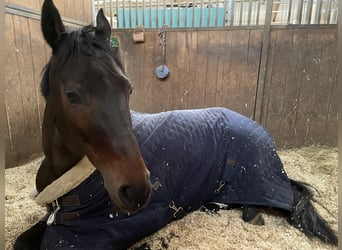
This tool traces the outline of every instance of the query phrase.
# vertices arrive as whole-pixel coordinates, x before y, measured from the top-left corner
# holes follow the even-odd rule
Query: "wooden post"
[[[265,83],[266,75],[266,69],[268,56],[269,44],[272,16],[273,0],[269,0],[267,1],[265,22],[263,34],[263,41],[261,51],[259,70],[257,87],[254,111],[253,119],[258,122],[261,122],[261,118],[263,106],[264,92]]]

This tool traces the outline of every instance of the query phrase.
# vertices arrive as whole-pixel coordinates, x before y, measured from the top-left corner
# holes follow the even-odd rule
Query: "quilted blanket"
[[[270,135],[262,126],[248,118],[230,110],[221,108],[203,109],[164,112],[156,114],[131,113],[134,130],[145,162],[151,174],[152,192],[150,202],[146,207],[134,214],[122,214],[114,211],[108,195],[103,186],[103,180],[99,172],[95,171],[85,181],[58,200],[61,207],[56,214],[55,222],[48,227],[44,235],[41,249],[124,249],[146,236],[156,231],[175,219],[181,218],[184,214],[198,209],[207,202],[216,202],[228,204],[246,204],[273,207],[291,211],[293,202],[291,189],[289,181]]]

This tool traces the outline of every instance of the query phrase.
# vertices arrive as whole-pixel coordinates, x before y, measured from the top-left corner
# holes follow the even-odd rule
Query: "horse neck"
[[[81,160],[84,155],[84,152],[80,152],[76,153],[71,151],[68,147],[68,143],[61,135],[56,125],[56,116],[54,110],[52,110],[53,105],[47,101],[45,109],[42,131],[43,145],[43,149],[45,156],[45,158],[39,168],[36,178],[36,186],[39,193],[47,186],[66,172],[72,168],[75,164]]]

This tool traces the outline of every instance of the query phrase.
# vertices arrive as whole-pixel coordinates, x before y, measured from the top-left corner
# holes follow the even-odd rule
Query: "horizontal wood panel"
[[[64,17],[69,18],[88,23],[92,22],[91,0],[55,0],[53,1],[60,13]],[[23,8],[24,9],[29,9],[40,12],[44,0],[6,0],[5,3],[12,4]]]

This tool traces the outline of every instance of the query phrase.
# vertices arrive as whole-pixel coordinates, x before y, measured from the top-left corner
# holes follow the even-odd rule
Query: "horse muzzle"
[[[129,212],[135,212],[144,207],[148,202],[150,197],[151,191],[151,187],[150,182],[147,186],[145,185],[141,186],[137,185],[128,186],[130,185],[124,185],[119,188],[119,197],[122,205],[123,205],[121,209],[122,210]]]
[[[106,182],[106,178],[104,184],[104,185],[110,197],[113,204],[119,211],[124,212],[132,213],[136,212],[144,207],[148,202],[150,198],[151,194],[151,184],[147,176],[146,181],[140,182],[134,182],[118,185],[120,186],[115,187]]]

